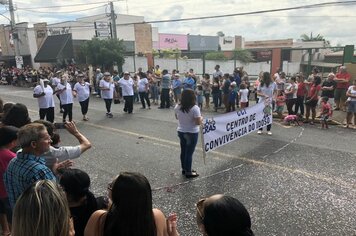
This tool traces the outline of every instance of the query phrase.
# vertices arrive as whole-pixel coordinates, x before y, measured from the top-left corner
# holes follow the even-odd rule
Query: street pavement
[[[204,165],[200,142],[194,156],[193,168],[201,175],[196,179],[190,181],[181,175],[179,158],[180,148],[176,130],[177,122],[174,117],[173,109],[158,109],[154,105],[151,110],[140,110],[141,104],[135,104],[133,114],[125,114],[122,110],[124,104],[112,105],[114,118],[106,118],[104,102],[99,98],[91,97],[89,108],[90,122],[82,122],[78,101],[74,106],[74,118],[80,131],[91,140],[93,147],[74,162],[75,166],[88,172],[92,181],[92,190],[98,195],[107,195],[106,186],[121,171],[134,171],[143,173],[150,181],[153,191],[154,206],[161,209],[167,216],[171,211],[178,214],[178,230],[182,236],[191,236],[200,235],[196,224],[195,213],[195,204],[199,199],[213,194],[222,193],[238,198],[247,208],[252,218],[252,228],[256,235],[337,235],[356,236],[356,159],[355,130],[346,129],[341,126],[331,126],[329,130],[321,130],[319,125],[284,126],[277,122],[272,125],[273,136],[251,134],[208,154]],[[0,96],[3,100],[23,103],[28,106],[32,120],[38,119],[37,102],[32,96],[32,90],[8,86],[0,86]],[[64,130],[60,130],[62,145],[73,145],[78,142]],[[56,97],[56,120],[61,120]],[[203,116],[210,117],[215,113],[203,111]]]

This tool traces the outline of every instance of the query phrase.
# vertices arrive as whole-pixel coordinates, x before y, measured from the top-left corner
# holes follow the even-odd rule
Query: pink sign
[[[171,34],[159,34],[159,49],[174,49],[187,50],[188,48],[188,39],[187,35]]]

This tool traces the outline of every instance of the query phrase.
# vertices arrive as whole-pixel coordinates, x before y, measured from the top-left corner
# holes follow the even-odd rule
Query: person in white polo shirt
[[[65,74],[61,77],[61,81],[57,86],[55,92],[57,94],[59,94],[61,103],[63,107],[64,112],[63,113],[63,122],[66,122],[67,115],[68,115],[70,123],[72,120],[72,115],[73,101],[73,97],[71,85],[67,82],[68,78],[68,76],[69,75]]]
[[[124,109],[124,112],[128,112],[130,115],[133,111],[133,104],[134,92],[133,88],[134,82],[132,78],[130,76],[129,72],[124,72],[124,77],[119,80],[118,83],[122,89],[122,94],[125,101]]]
[[[60,82],[60,77],[59,79],[61,71],[59,70],[60,71],[56,71],[52,78],[50,80],[52,89],[55,90],[55,89]],[[63,113],[64,112],[63,109],[60,99],[59,94],[56,95],[60,103],[60,113]]]
[[[41,83],[34,88],[34,90],[33,97],[38,99],[39,113],[40,119],[43,120],[46,118],[46,120],[52,123],[54,122],[54,109],[55,105],[53,97],[53,89],[47,84],[49,84],[49,80],[47,79],[43,79]]]
[[[107,112],[106,115],[108,118],[112,118],[113,116],[113,114],[111,112],[111,106],[114,94],[114,92],[115,86],[113,81],[109,72],[105,72],[104,74],[104,78],[100,80],[99,87],[101,91],[101,97],[104,99],[106,107]]]
[[[87,116],[88,108],[89,104],[90,90],[90,85],[89,83],[84,81],[84,75],[82,74],[78,74],[77,76],[77,80],[78,82],[74,85],[73,92],[74,97],[77,97],[81,107],[81,111],[83,116],[83,121],[88,121],[89,119]]]

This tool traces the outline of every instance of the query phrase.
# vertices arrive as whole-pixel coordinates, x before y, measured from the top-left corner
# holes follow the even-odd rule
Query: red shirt
[[[304,83],[298,83],[298,87],[297,94],[298,97],[305,96],[306,92],[306,87]]]
[[[338,73],[336,74],[336,78],[340,79],[344,79],[348,81],[348,82],[338,82],[339,81],[335,80],[336,84],[337,82],[336,86],[337,89],[347,89],[349,87],[349,83],[350,79],[351,79],[351,75],[350,74],[346,72],[347,73]]]
[[[318,94],[321,89],[321,85],[319,85],[315,86],[315,84],[311,84],[313,85],[311,86],[308,94],[308,98],[311,98],[313,99],[311,100],[318,100],[318,95]],[[317,95],[316,94],[313,98],[311,97],[316,93]]]
[[[322,102],[321,110],[321,114],[327,115],[330,116],[332,115],[332,110],[331,105],[327,102]]]
[[[16,154],[11,151],[7,149],[0,149],[0,198],[5,198],[7,197],[7,193],[5,187],[3,179],[3,176],[7,168],[9,163],[16,155]]]

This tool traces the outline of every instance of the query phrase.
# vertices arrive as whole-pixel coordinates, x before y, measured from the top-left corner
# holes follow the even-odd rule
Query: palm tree
[[[308,34],[303,34],[300,36],[302,40],[302,41],[306,42],[315,41],[323,41],[325,46],[331,45],[330,44],[330,42],[324,38],[325,37],[319,34],[316,35],[318,36],[313,37],[313,35],[311,31],[310,36],[306,35]]]

